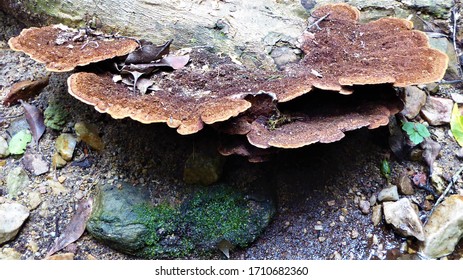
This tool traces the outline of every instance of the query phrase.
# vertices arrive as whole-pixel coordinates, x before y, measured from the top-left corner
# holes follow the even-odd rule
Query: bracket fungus
[[[81,101],[94,106],[100,112],[106,112],[116,119],[128,117],[143,123],[165,122],[181,134],[197,133],[206,124],[211,124],[224,134],[245,135],[252,148],[238,142],[221,148],[224,154],[242,154],[258,161],[267,157],[268,153],[261,153],[255,149],[282,148],[296,148],[318,142],[325,143],[337,141],[344,137],[344,132],[364,127],[374,128],[387,124],[389,116],[398,112],[402,104],[392,88],[438,81],[443,77],[448,63],[448,56],[430,47],[425,33],[413,29],[413,24],[407,20],[395,18],[385,18],[363,24],[358,22],[360,12],[355,8],[346,4],[330,4],[321,7],[313,12],[307,28],[302,34],[300,43],[304,56],[300,61],[288,64],[281,70],[269,71],[250,69],[236,63],[232,59],[202,48],[195,48],[187,55],[169,56],[169,41],[160,47],[141,40],[105,35],[72,29],[59,25],[39,29],[35,28],[26,29],[18,37],[10,39],[9,43],[12,49],[24,51],[33,58],[46,64],[49,71],[70,71],[76,66],[128,54],[126,58],[112,59],[114,66],[110,69],[107,65],[72,74],[68,80],[69,93]]]
[[[112,58],[125,55],[133,51],[138,47],[138,43],[133,39],[100,34],[87,29],[73,29],[61,24],[38,28],[34,27],[22,30],[20,35],[9,40],[8,43],[11,49],[17,51],[22,51],[38,62],[44,63],[47,69],[52,72],[65,72],[73,70],[77,66],[82,66]]]

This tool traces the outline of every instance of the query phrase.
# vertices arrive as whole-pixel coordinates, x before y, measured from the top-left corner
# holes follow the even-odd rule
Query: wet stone
[[[390,187],[382,189],[379,193],[378,196],[378,201],[382,202],[387,201],[395,201],[399,200],[399,196],[397,186],[393,185],[390,186]]]
[[[24,222],[29,216],[29,210],[24,206],[18,203],[5,203],[0,205],[0,244],[2,244],[13,239],[16,236]]]

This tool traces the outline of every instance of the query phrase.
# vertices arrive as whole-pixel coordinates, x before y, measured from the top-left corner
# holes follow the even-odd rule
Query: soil
[[[303,148],[281,152],[271,161],[264,163],[250,163],[244,158],[232,156],[227,158],[222,181],[237,184],[244,184],[263,177],[273,192],[278,205],[276,216],[260,238],[249,247],[232,250],[230,259],[392,259],[415,252],[417,241],[396,235],[393,229],[383,221],[375,227],[371,220],[371,212],[363,214],[358,205],[360,200],[368,200],[389,184],[379,168],[385,158],[391,166],[391,182],[396,183],[401,173],[428,172],[428,168],[423,161],[399,160],[391,153],[388,143],[388,131],[386,126],[375,130],[362,129],[348,133],[343,140],[330,144],[316,144]],[[93,108],[78,101],[67,93],[66,80],[69,74],[52,74],[49,85],[37,98],[28,101],[43,110],[52,102],[59,102],[69,113],[67,124],[63,131],[72,133],[72,126],[79,121],[96,124],[106,146],[100,154],[79,143],[73,162],[61,169],[38,176],[30,175],[31,185],[15,201],[28,206],[28,192],[40,191],[42,201],[38,208],[32,210],[29,218],[15,239],[0,246],[0,251],[11,248],[20,253],[22,259],[43,259],[54,240],[64,229],[75,211],[75,206],[80,199],[92,196],[98,183],[114,179],[124,180],[130,183],[152,186],[157,194],[175,199],[177,189],[183,186],[182,177],[184,164],[187,158],[197,148],[216,136],[212,129],[206,129],[194,135],[182,136],[164,124],[145,125],[129,119],[115,120],[108,115],[96,112]],[[22,54],[9,50],[5,41],[11,36],[19,34],[22,26],[1,14],[3,25],[0,34],[0,95],[4,97],[14,82],[45,75],[44,67]],[[449,126],[430,127],[431,134],[443,147],[435,166],[443,172],[439,176],[447,183],[463,162],[455,156],[459,146],[449,134]],[[115,251],[85,233],[78,241],[64,249],[75,254],[74,259],[130,259],[134,258]],[[55,151],[55,141],[60,132],[48,128],[38,147],[30,146],[26,153],[40,153],[49,163]],[[8,138],[7,129],[21,118],[22,107],[18,105],[7,107],[0,105],[0,136]],[[0,200],[4,202],[10,200],[6,194],[6,176],[15,166],[22,166],[21,157],[10,156],[0,161]],[[415,187],[416,194],[407,196],[420,206],[420,214],[424,219],[428,213],[423,207],[429,191]],[[63,184],[68,193],[56,195],[45,182],[59,177],[64,180]],[[461,241],[456,252],[448,258],[461,258],[463,251]],[[223,259],[223,254],[218,251],[212,258]],[[461,188],[461,179],[456,184],[456,188]],[[450,98],[445,92],[440,92],[444,96]]]

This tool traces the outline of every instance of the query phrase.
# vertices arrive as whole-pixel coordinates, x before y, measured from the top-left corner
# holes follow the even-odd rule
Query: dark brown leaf
[[[47,258],[57,252],[79,239],[82,234],[84,233],[87,221],[89,218],[92,211],[93,199],[89,198],[90,199],[80,201],[77,207],[76,212],[72,218],[62,234],[56,239],[52,248],[50,249],[45,258]]]
[[[31,131],[36,145],[38,145],[38,143],[41,137],[45,131],[46,127],[44,123],[44,119],[43,114],[38,108],[33,105],[28,104],[28,103],[21,100],[20,99],[21,104],[23,107],[25,111],[26,120],[29,125]]]
[[[155,61],[160,59],[164,55],[168,54],[170,45],[173,40],[171,39],[164,44],[160,46],[156,46],[149,42],[142,42],[142,46],[128,55],[125,61],[125,65],[132,64],[147,64]]]
[[[10,106],[15,104],[21,100],[27,100],[37,95],[48,85],[49,81],[49,76],[47,76],[37,80],[27,80],[16,83],[11,87],[10,91],[7,95],[3,101],[3,105]]]

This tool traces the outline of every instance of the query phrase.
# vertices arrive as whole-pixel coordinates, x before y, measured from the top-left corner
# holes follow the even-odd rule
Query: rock
[[[354,229],[354,230],[351,231],[351,238],[354,239],[358,238],[359,234],[359,232],[358,231]]]
[[[368,214],[370,211],[370,202],[369,202],[365,200],[360,200],[359,204],[359,208],[363,214]]]
[[[0,260],[20,260],[22,255],[13,248],[5,248],[1,251],[0,252]]]
[[[454,92],[452,92],[451,95],[452,99],[455,103],[462,104],[463,102],[463,94]]]
[[[29,178],[26,172],[23,168],[19,167],[16,167],[9,172],[6,179],[7,189],[8,195],[12,198],[13,198],[17,197],[19,193],[23,191],[29,186],[30,182]]]
[[[62,158],[67,161],[71,161],[73,156],[74,150],[77,144],[77,139],[73,135],[66,133],[62,133],[56,140],[56,147],[57,151]]]
[[[80,139],[92,148],[98,151],[100,151],[104,149],[105,145],[103,141],[99,135],[98,134],[98,130],[96,126],[92,124],[81,122],[79,122],[75,124],[74,128],[76,132]]]
[[[47,183],[48,185],[51,189],[54,195],[56,195],[65,194],[69,192],[69,190],[65,188],[62,184],[56,181],[51,180],[47,180]]]
[[[383,202],[384,216],[387,223],[392,225],[396,231],[398,233],[404,236],[412,236],[416,238],[421,241],[425,240],[423,226],[420,219],[411,202],[407,198],[403,198],[395,202]]]
[[[187,199],[175,205],[163,203],[154,206],[150,203],[148,188],[136,187],[123,182],[114,182],[114,184],[108,184],[100,186],[92,214],[87,224],[87,229],[91,235],[113,248],[126,253],[146,258],[161,258],[184,257],[192,254],[216,252],[217,246],[221,241],[226,240],[234,246],[245,247],[255,240],[268,224],[275,210],[273,200],[265,197],[258,201],[250,199],[244,194],[234,188],[223,186],[214,186],[198,189],[198,187],[184,189]]]
[[[406,118],[411,119],[415,118],[419,113],[421,109],[426,103],[426,93],[422,90],[415,86],[407,86],[404,90],[404,108],[402,111],[402,113]]]
[[[445,74],[444,79],[449,80],[455,80],[460,79],[459,74],[459,62],[455,51],[452,43],[445,37],[439,37],[437,38],[433,37],[429,37],[429,43],[431,47],[439,50],[447,54],[448,58],[449,58],[448,67]]]
[[[9,156],[10,154],[8,147],[8,143],[7,142],[4,138],[0,136],[0,158],[5,158]]]
[[[184,173],[183,177],[186,184],[198,184],[206,186],[214,183],[218,181],[222,173],[225,160],[224,157],[214,151],[209,153],[202,151],[198,151],[200,152],[195,152],[190,155],[185,164]]]
[[[34,175],[37,176],[41,175],[49,171],[49,166],[48,162],[44,160],[42,156],[38,154],[27,154],[22,158],[22,162],[25,169]]]
[[[59,153],[55,153],[52,158],[52,167],[56,169],[57,169],[61,168],[65,166],[67,162],[63,159]]]
[[[48,106],[44,112],[44,124],[48,127],[57,130],[62,130],[66,124],[67,120],[69,114],[64,107],[64,106],[59,103],[55,102],[51,102]]]
[[[390,187],[382,189],[378,194],[378,201],[382,202],[387,201],[395,201],[399,200],[399,197],[397,187],[398,186],[392,185]]]
[[[398,189],[401,194],[406,195],[413,195],[415,192],[411,180],[408,175],[409,174],[404,173],[400,175],[398,185]]]
[[[18,203],[5,203],[0,205],[0,245],[15,238],[25,220],[29,217],[29,210],[24,206]]]
[[[438,258],[449,254],[453,252],[456,246],[463,235],[463,196],[457,195],[452,195],[444,200],[444,202],[437,206],[434,212],[429,219],[424,229],[425,233],[425,240],[420,249],[421,253],[431,258]]]
[[[422,108],[421,113],[428,123],[435,126],[440,125],[446,124],[450,123],[451,116],[451,112],[453,107],[453,101],[450,99],[428,96],[425,106]]]
[[[296,62],[300,60],[300,56],[295,52],[295,49],[285,46],[281,47],[278,47],[273,49],[270,54],[278,68],[280,69],[285,65],[287,64]]]
[[[39,192],[33,191],[34,192],[29,192],[28,197],[28,205],[30,210],[34,210],[35,209],[39,206],[42,201],[41,196]]]
[[[60,254],[56,254],[51,256],[45,259],[48,260],[74,260],[74,253],[62,253]]]
[[[452,0],[402,0],[401,3],[407,6],[413,10],[419,10],[433,15],[438,18],[448,18],[450,10],[454,5]]]
[[[376,226],[381,222],[382,216],[382,205],[375,205],[372,209],[372,214],[371,219],[373,223],[374,226]]]

